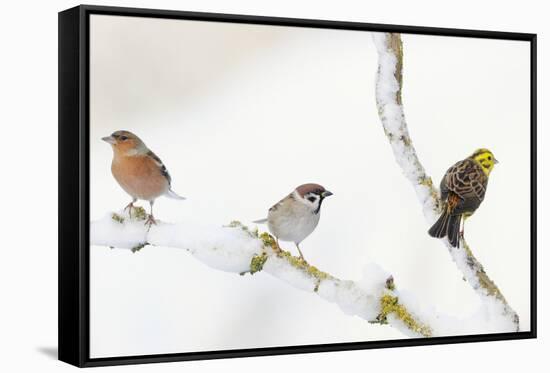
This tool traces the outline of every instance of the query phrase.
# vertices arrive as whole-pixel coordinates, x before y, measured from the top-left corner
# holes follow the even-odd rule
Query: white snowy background
[[[472,312],[480,301],[458,273],[445,248],[426,234],[427,227],[413,190],[396,165],[379,121],[373,94],[377,55],[369,33],[357,32],[97,16],[91,18],[91,217],[97,220],[110,210],[118,210],[130,200],[110,175],[111,149],[99,139],[117,129],[134,130],[165,162],[173,178],[173,189],[189,199],[183,202],[159,198],[155,216],[166,221],[196,221],[223,225],[236,218],[246,223],[265,216],[268,208],[301,182],[319,182],[336,194],[325,202],[319,227],[302,245],[306,258],[321,269],[343,279],[359,279],[367,262],[376,262],[393,274],[399,287],[414,292],[418,300],[450,315],[461,316]],[[449,165],[480,147],[492,148],[500,163],[492,174],[485,202],[465,228],[469,244],[519,315],[523,331],[529,329],[529,45],[518,42],[405,35],[404,102],[410,132],[421,160],[436,183]],[[242,277],[208,268],[180,249],[147,247],[138,253],[95,246],[91,248],[91,357],[375,340],[404,337],[393,328],[373,325],[342,313],[338,307],[263,274]]]

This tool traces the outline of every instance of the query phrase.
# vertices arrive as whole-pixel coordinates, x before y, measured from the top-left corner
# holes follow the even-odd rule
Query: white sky
[[[223,224],[236,219],[246,223],[265,216],[269,207],[301,183],[318,181],[335,194],[323,204],[322,219],[315,232],[302,243],[303,254],[317,267],[343,279],[358,279],[366,262],[374,261],[393,275],[399,287],[413,292],[420,301],[452,315],[463,316],[474,311],[479,302],[440,243],[427,235],[427,227],[413,190],[397,167],[377,116],[374,95],[376,52],[369,33],[358,32],[105,16],[91,16],[91,165],[91,219],[125,206],[130,200],[110,174],[111,149],[99,138],[121,128],[136,132],[170,169],[174,190],[189,199],[184,202],[160,198],[155,205],[156,217],[166,221],[195,220]],[[474,252],[520,316],[522,329],[529,328],[529,43],[463,38],[404,35],[404,103],[411,136],[423,164],[436,183],[450,165],[480,147],[491,148],[500,162],[492,173],[485,202],[466,225],[466,236]],[[404,337],[390,327],[373,325],[342,313],[338,307],[262,274],[242,277],[209,269],[180,249],[146,247],[139,253],[92,246],[91,251],[91,357],[375,340]]]

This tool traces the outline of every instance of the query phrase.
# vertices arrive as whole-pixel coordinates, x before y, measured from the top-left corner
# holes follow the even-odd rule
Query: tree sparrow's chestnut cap
[[[309,184],[304,184],[297,187],[296,190],[297,192],[302,198],[309,193],[313,193],[319,195],[324,198],[333,195],[333,193],[327,190],[322,186],[318,184],[312,183],[307,183]]]

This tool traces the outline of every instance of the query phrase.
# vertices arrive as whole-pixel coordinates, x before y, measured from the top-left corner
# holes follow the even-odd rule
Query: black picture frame
[[[305,19],[282,18],[163,10],[81,5],[59,13],[59,197],[59,333],[59,360],[81,367],[226,358],[380,348],[535,338],[537,334],[536,259],[537,195],[536,108],[537,34],[437,28]],[[89,86],[89,17],[94,14],[161,18],[317,28],[388,32],[526,41],[530,43],[531,113],[531,250],[531,323],[529,332],[507,333],[362,342],[220,351],[131,356],[104,358],[90,358],[89,349],[89,117],[88,90]]]

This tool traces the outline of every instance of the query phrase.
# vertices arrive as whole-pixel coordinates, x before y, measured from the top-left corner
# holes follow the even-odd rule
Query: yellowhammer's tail
[[[454,247],[459,247],[460,235],[460,223],[461,215],[452,215],[447,208],[446,208],[439,218],[429,230],[428,232],[430,236],[437,238],[442,238],[447,236],[450,244]]]
[[[460,225],[461,215],[451,215],[449,219],[449,221],[447,229],[447,235],[449,242],[453,247],[457,248],[459,247],[460,237]]]
[[[439,218],[428,231],[429,235],[435,238],[442,238],[446,236],[447,234],[447,228],[449,223],[450,215],[447,208],[446,208]]]

